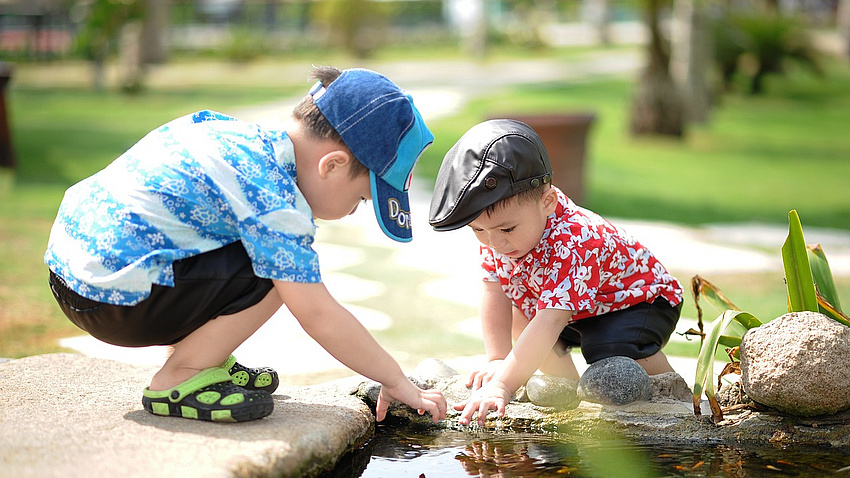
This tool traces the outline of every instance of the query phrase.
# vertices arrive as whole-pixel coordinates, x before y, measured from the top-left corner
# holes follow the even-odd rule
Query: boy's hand
[[[454,409],[462,412],[458,420],[460,424],[467,425],[471,422],[472,418],[476,413],[478,414],[477,420],[480,427],[485,424],[487,413],[491,410],[496,410],[499,417],[503,417],[505,413],[505,407],[512,397],[504,385],[496,381],[490,380],[485,387],[475,390],[469,400],[458,404],[453,407]]]
[[[378,397],[376,408],[376,420],[380,422],[385,418],[389,405],[394,401],[399,401],[417,410],[420,415],[424,414],[426,411],[431,414],[433,423],[436,423],[445,418],[447,409],[447,402],[442,393],[438,390],[433,389],[425,390],[420,389],[409,380],[405,380],[396,386],[389,386],[382,384],[381,391]]]
[[[471,387],[473,391],[481,388],[489,382],[502,365],[503,361],[502,359],[489,361],[484,370],[478,370],[471,372],[468,380],[466,384],[467,388]]]

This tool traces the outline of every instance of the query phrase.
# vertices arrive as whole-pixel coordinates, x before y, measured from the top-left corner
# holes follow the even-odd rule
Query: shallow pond
[[[545,433],[504,432],[463,429],[416,429],[380,425],[372,440],[362,448],[347,455],[327,477],[435,478],[458,477],[559,477],[567,476],[612,478],[619,477],[760,477],[764,476],[833,477],[850,477],[850,450],[819,448],[811,449],[766,447],[758,449],[746,449],[723,445],[687,445],[664,443],[635,443],[612,437],[593,439],[577,439]]]

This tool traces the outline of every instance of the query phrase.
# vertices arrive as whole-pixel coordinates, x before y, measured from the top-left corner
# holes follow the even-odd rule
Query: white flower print
[[[182,196],[188,193],[189,189],[184,179],[168,178],[164,178],[161,182],[161,186],[162,190],[171,194],[175,196]]]
[[[290,269],[295,266],[294,254],[291,251],[280,249],[272,257],[274,261],[274,267],[278,269],[285,270]]]
[[[281,200],[279,196],[275,195],[270,192],[266,190],[260,190],[257,195],[257,200],[265,206],[265,210],[269,210],[278,208],[281,204]]]
[[[247,177],[252,178],[257,178],[262,176],[263,172],[259,162],[252,159],[242,159],[236,164],[240,172]]]
[[[104,250],[108,250],[117,243],[117,236],[113,230],[107,230],[98,235],[98,237],[96,241],[97,249],[102,251]]]
[[[196,206],[192,208],[190,215],[191,219],[199,223],[199,226],[206,227],[218,221],[218,217],[206,208],[200,206]]]

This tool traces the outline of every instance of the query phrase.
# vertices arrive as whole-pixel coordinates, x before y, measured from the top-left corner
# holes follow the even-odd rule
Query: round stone
[[[646,401],[651,399],[652,393],[652,384],[649,376],[645,370],[633,359],[621,356],[616,356],[603,359],[593,363],[586,369],[579,382],[577,391],[579,399],[591,402],[608,405],[623,405],[637,401]]]
[[[529,400],[535,405],[543,407],[552,407],[560,409],[572,409],[577,408],[580,402],[576,392],[578,381],[571,379],[561,377],[542,375],[535,375],[526,383],[526,394]]]

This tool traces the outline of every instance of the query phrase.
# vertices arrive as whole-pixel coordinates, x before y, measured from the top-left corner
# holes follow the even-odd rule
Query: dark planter
[[[584,176],[586,157],[586,149],[587,137],[591,126],[596,119],[596,115],[592,113],[569,113],[567,114],[510,115],[500,117],[514,119],[524,122],[534,129],[540,137],[547,150],[553,171],[553,184],[559,188],[575,202],[579,204],[583,203],[584,197]]]
[[[16,164],[15,154],[12,146],[6,99],[7,88],[12,76],[12,67],[11,63],[0,61],[0,167],[10,168],[14,168]]]

